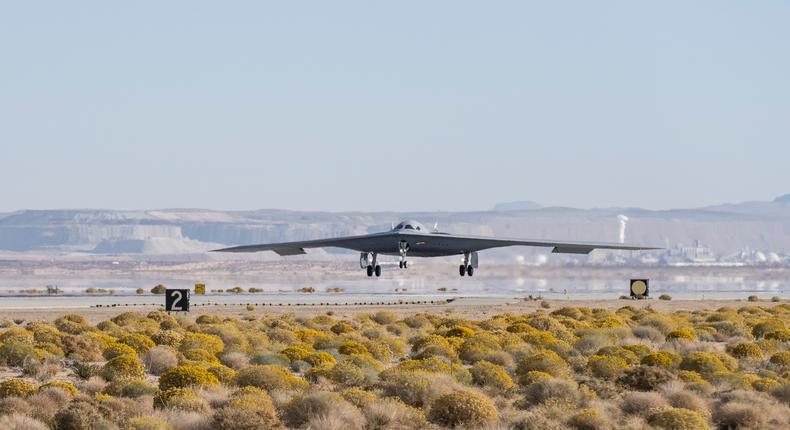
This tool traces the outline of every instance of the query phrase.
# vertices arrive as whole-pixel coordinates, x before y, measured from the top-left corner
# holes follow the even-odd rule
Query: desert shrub
[[[482,386],[486,386],[494,388],[498,390],[508,390],[514,387],[515,384],[504,368],[498,365],[482,360],[475,363],[470,370],[472,377],[472,381],[476,384]]]
[[[790,341],[790,329],[783,328],[781,329],[775,330],[768,333],[764,336],[765,339],[776,340],[783,342],[787,342]]]
[[[790,406],[790,383],[784,383],[774,387],[771,391],[772,396],[778,400]]]
[[[292,362],[297,361],[304,361],[304,359],[312,353],[312,351],[298,346],[290,346],[279,352],[286,357]]]
[[[757,359],[762,358],[763,354],[761,348],[757,344],[753,343],[740,343],[728,348],[728,352],[734,357],[744,359]]]
[[[141,380],[135,379],[117,379],[106,385],[103,392],[112,396],[134,398],[143,396],[154,395],[158,389],[155,386]]]
[[[319,366],[327,364],[333,364],[337,362],[335,358],[330,354],[323,351],[312,353],[306,357],[305,357],[304,361],[314,366]]]
[[[161,330],[151,336],[152,341],[157,345],[169,346],[175,348],[179,346],[183,340],[184,336],[183,334],[177,331],[173,330]]]
[[[398,315],[393,312],[389,311],[379,311],[374,314],[371,318],[379,324],[384,325],[390,324],[395,322],[399,319]]]
[[[224,343],[219,336],[202,333],[187,333],[181,342],[179,349],[183,352],[191,350],[201,350],[206,351],[211,354],[215,355],[223,351],[224,347]]]
[[[623,399],[620,407],[623,412],[631,415],[648,416],[653,414],[668,406],[667,402],[660,394],[653,392],[643,392],[636,391],[632,392],[627,392],[623,394]]]
[[[654,352],[656,353],[651,353],[645,356],[640,360],[640,364],[646,366],[651,366],[664,367],[668,368],[672,366],[673,361],[670,355],[665,352]]]
[[[24,398],[36,391],[35,385],[23,379],[17,378],[10,378],[0,382],[0,398],[11,397],[19,397]]]
[[[378,360],[382,362],[387,363],[392,362],[393,354],[388,344],[380,341],[365,341],[363,344],[371,355]]]
[[[170,388],[203,387],[209,387],[220,384],[218,378],[205,368],[200,366],[185,365],[175,367],[165,372],[159,379],[159,389],[164,391]]]
[[[786,367],[790,367],[790,351],[781,351],[772,355],[769,361],[773,364],[779,366]]]
[[[468,338],[474,335],[475,331],[471,328],[464,326],[456,326],[446,331],[445,333],[445,337],[449,337]]]
[[[343,390],[339,393],[344,399],[358,408],[362,408],[379,398],[375,394],[362,388],[358,387],[352,387]]]
[[[707,430],[710,428],[707,422],[702,416],[695,412],[686,409],[678,408],[669,408],[653,415],[647,420],[651,425],[657,428],[671,430]]]
[[[525,401],[532,405],[538,405],[551,401],[555,403],[565,403],[573,405],[577,403],[581,400],[582,396],[576,383],[572,381],[561,379],[551,379],[549,380],[540,380],[529,385],[525,390]]]
[[[184,411],[204,412],[207,409],[205,403],[199,399],[197,395],[193,390],[186,388],[170,388],[163,391],[158,391],[153,400],[154,407],[160,409],[172,409]]]
[[[579,430],[602,430],[611,428],[611,425],[608,420],[599,410],[591,408],[584,408],[574,415],[568,422],[572,428]]]
[[[695,335],[692,331],[685,329],[677,329],[679,330],[674,330],[670,332],[666,335],[666,341],[680,340],[682,339],[692,341],[696,339]]]
[[[39,420],[24,415],[20,413],[14,413],[0,417],[0,429],[17,430],[49,430],[49,426]]]
[[[340,346],[339,351],[340,353],[345,355],[362,354],[367,354],[369,353],[366,347],[362,344],[358,342],[352,341],[347,341]]]
[[[26,400],[19,397],[0,397],[0,417],[14,414],[29,415],[32,409],[30,405]]]
[[[24,343],[12,343],[0,346],[0,361],[11,367],[21,367],[26,361],[33,360],[38,360],[43,358],[43,353],[31,345]]]
[[[120,343],[116,343],[103,350],[103,355],[106,360],[110,360],[116,357],[123,355],[136,355],[137,353],[135,349],[128,345]]]
[[[424,315],[420,314],[411,315],[404,318],[403,321],[407,326],[413,329],[419,329],[424,327],[428,327],[432,325],[431,321]]]
[[[182,352],[183,361],[182,359],[179,364],[191,364],[212,365],[216,365],[220,363],[220,362],[217,356],[208,351],[200,349],[191,349]]]
[[[235,370],[241,369],[249,365],[250,361],[250,357],[245,353],[241,351],[232,351],[224,353],[220,359],[221,363]]]
[[[670,405],[677,408],[681,408],[691,410],[705,416],[710,416],[710,412],[706,401],[704,400],[696,394],[685,390],[668,393],[666,397]]]
[[[150,373],[154,375],[160,375],[178,365],[178,358],[175,352],[170,347],[162,346],[155,346],[147,351],[142,358],[143,363]]]
[[[91,430],[98,427],[102,424],[107,424],[98,408],[89,402],[82,400],[71,402],[68,407],[57,412],[53,420],[55,430]]]
[[[662,332],[654,327],[644,326],[640,326],[632,329],[634,336],[640,339],[644,339],[656,342],[663,341],[665,337]]]
[[[213,417],[213,428],[220,430],[248,429],[252,430],[277,427],[279,422],[271,397],[265,391],[252,387],[245,387],[234,392],[229,400],[219,409],[215,413]]]
[[[341,419],[345,424],[342,428],[360,428],[363,420],[360,412],[352,405],[343,399],[339,394],[330,392],[320,391],[296,396],[283,408],[282,417],[286,424],[292,427],[300,427],[312,420],[334,415]]]
[[[367,421],[366,428],[375,429],[393,429],[426,428],[427,424],[424,416],[420,410],[409,406],[395,399],[376,399],[366,403],[363,408],[363,413]]]
[[[117,378],[141,378],[145,376],[145,371],[143,366],[139,359],[135,356],[129,355],[121,355],[109,361],[102,367],[101,374],[106,380],[111,381]]]
[[[166,290],[166,288],[164,285],[160,284],[159,284],[155,286],[149,291],[153,294],[161,295],[165,294]]]
[[[772,332],[785,329],[787,328],[785,324],[782,320],[776,319],[769,319],[756,324],[752,328],[752,335],[757,338],[761,338]]]
[[[330,331],[336,334],[341,334],[350,333],[356,330],[350,323],[344,321],[340,321],[330,327]]]
[[[659,300],[672,300],[672,299],[671,295],[667,294],[662,294],[659,296]]]
[[[438,398],[432,403],[428,416],[429,421],[433,423],[450,427],[480,427],[492,424],[498,419],[498,413],[496,408],[489,398],[481,394],[471,391],[456,391],[444,395]]]
[[[720,428],[733,429],[759,429],[766,428],[766,416],[765,411],[759,410],[759,406],[737,402],[730,402],[723,405],[717,409],[714,415],[714,421]]]
[[[544,372],[556,377],[566,376],[570,373],[570,369],[567,363],[556,353],[552,351],[543,351],[535,354],[529,355],[518,361],[516,372],[521,375],[533,370]]]
[[[143,334],[136,333],[124,336],[119,339],[119,343],[125,344],[131,347],[139,354],[143,354],[151,348],[156,345],[154,341],[149,337]]]
[[[587,366],[591,373],[596,377],[609,380],[615,379],[621,375],[628,367],[627,363],[621,358],[612,356],[596,355],[592,355],[588,360]]]
[[[574,344],[574,349],[575,349],[585,355],[591,354],[597,351],[602,347],[613,344],[616,340],[611,337],[601,333],[585,333]]]
[[[85,318],[81,315],[75,314],[68,314],[58,318],[54,321],[55,325],[60,331],[71,334],[79,334],[86,331],[90,331],[92,328]]]
[[[217,365],[208,367],[207,370],[212,374],[219,380],[221,384],[231,384],[235,380],[237,373],[236,371],[226,366],[222,365]]]
[[[250,386],[260,388],[269,391],[279,389],[290,390],[306,388],[309,384],[304,380],[294,375],[284,366],[276,365],[252,365],[238,372],[235,381],[236,385],[243,387]]]
[[[696,352],[684,357],[680,365],[680,369],[694,371],[698,373],[704,377],[717,372],[722,372],[728,370],[720,358],[712,353],[706,352]]]
[[[674,375],[665,369],[659,367],[649,366],[637,366],[626,370],[622,376],[617,380],[618,384],[622,385],[631,389],[641,391],[653,391],[659,386],[674,379]]]
[[[168,422],[156,417],[150,416],[143,417],[134,417],[128,420],[126,426],[126,430],[173,430],[173,427]]]
[[[72,383],[68,381],[62,380],[53,380],[41,385],[38,389],[38,391],[43,391],[51,388],[55,388],[63,390],[72,396],[77,394],[78,390],[76,386]]]
[[[408,405],[416,407],[423,407],[431,404],[431,402],[441,395],[453,389],[458,384],[453,378],[445,374],[435,374],[423,372],[388,372],[382,374],[382,380],[378,383],[385,396],[396,397]]]

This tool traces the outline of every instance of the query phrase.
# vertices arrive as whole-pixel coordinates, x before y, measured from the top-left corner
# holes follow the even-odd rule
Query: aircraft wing
[[[313,240],[254,245],[249,245],[239,246],[214,250],[211,252],[226,252],[247,253],[263,251],[272,251],[282,256],[286,256],[306,254],[305,249],[312,248],[335,247],[363,251],[382,238],[397,236],[396,233],[387,232],[364,235],[341,237],[334,238]]]
[[[452,248],[465,252],[479,251],[492,248],[515,246],[547,247],[552,248],[552,253],[587,254],[596,249],[625,250],[656,250],[661,248],[615,243],[597,242],[588,242],[554,241],[548,240],[512,239],[488,237],[467,236],[446,234],[433,234],[429,235],[413,235],[416,242],[425,241],[427,245],[433,242],[439,242],[443,247]]]

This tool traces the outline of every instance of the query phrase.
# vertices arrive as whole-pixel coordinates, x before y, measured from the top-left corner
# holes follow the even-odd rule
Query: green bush
[[[43,391],[50,388],[55,388],[60,389],[64,391],[73,396],[77,394],[78,390],[74,384],[68,381],[60,380],[53,380],[41,385],[38,389],[38,391]]]
[[[260,388],[269,391],[277,389],[290,390],[301,389],[306,388],[309,384],[304,380],[292,374],[288,369],[283,366],[277,365],[252,365],[238,372],[235,382],[240,387],[250,386]]]
[[[290,346],[282,350],[280,353],[288,358],[290,362],[298,361],[306,361],[306,358],[312,354],[313,352],[304,348],[294,346]]]
[[[667,368],[671,367],[673,362],[670,356],[663,352],[654,352],[656,353],[651,353],[645,356],[641,359],[640,364],[644,366],[652,366],[663,367]]]
[[[709,430],[710,428],[706,419],[696,412],[687,409],[679,408],[670,408],[657,413],[653,415],[649,418],[649,424],[657,428],[671,430]]]
[[[336,363],[336,359],[330,354],[326,352],[321,351],[321,352],[312,353],[304,358],[304,361],[314,366],[320,366],[326,364],[332,364]]]
[[[10,378],[0,382],[0,398],[11,397],[26,397],[36,391],[35,385],[23,379],[17,378]]]
[[[354,328],[350,323],[344,321],[340,321],[332,326],[330,329],[333,333],[338,334],[343,334],[350,333],[356,330]]]
[[[201,401],[193,390],[186,388],[170,388],[163,391],[159,391],[154,398],[154,407],[161,409],[174,409],[184,411],[201,412],[205,412],[207,408],[203,401]]]
[[[0,348],[0,360],[8,366],[15,367],[21,367],[27,360],[40,360],[44,356],[43,352],[28,344],[24,343],[12,343],[10,344],[2,345]]]
[[[435,400],[432,404],[427,418],[433,423],[449,427],[481,427],[495,423],[498,417],[498,413],[496,408],[489,398],[483,395],[472,391],[457,391],[443,395]]]
[[[467,338],[472,337],[475,333],[474,329],[464,326],[457,326],[448,330],[445,334],[446,337],[450,337]]]
[[[235,391],[227,402],[213,415],[213,428],[219,430],[255,430],[265,428],[274,428],[279,427],[279,420],[271,398],[265,391],[252,387],[246,387]]]
[[[56,430],[90,430],[104,428],[111,428],[108,422],[104,419],[103,415],[99,409],[88,401],[80,400],[69,403],[68,407],[62,409],[56,413],[53,420],[54,424],[53,428]]]
[[[790,367],[790,351],[781,351],[772,355],[769,361],[774,365],[786,367]]]
[[[695,335],[692,331],[684,329],[677,329],[679,330],[674,330],[668,333],[665,340],[669,341],[682,339],[692,341],[696,339]]]
[[[136,356],[128,355],[121,355],[107,362],[103,367],[101,372],[103,377],[108,381],[112,381],[119,378],[139,379],[145,377],[145,371],[142,363]]]
[[[477,385],[491,387],[498,390],[503,390],[503,391],[512,389],[515,385],[512,379],[502,366],[497,365],[484,360],[480,360],[475,363],[470,370],[472,377],[472,381]]]
[[[149,384],[143,380],[133,379],[117,379],[109,383],[104,389],[104,393],[112,396],[132,398],[156,394],[157,390],[156,386]]]
[[[216,376],[203,367],[190,365],[184,365],[175,367],[165,372],[159,379],[159,389],[163,391],[173,388],[202,387],[208,387],[218,385],[219,381]]]

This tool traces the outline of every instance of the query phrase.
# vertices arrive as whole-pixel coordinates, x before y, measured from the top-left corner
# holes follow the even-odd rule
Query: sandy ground
[[[492,315],[503,313],[527,313],[542,309],[550,311],[564,306],[602,308],[612,310],[627,306],[638,308],[648,307],[661,312],[692,311],[708,309],[715,309],[725,306],[736,308],[753,305],[768,307],[788,302],[773,302],[769,301],[751,302],[744,300],[677,300],[667,301],[654,299],[646,300],[556,300],[547,301],[551,307],[544,309],[540,301],[531,301],[512,299],[459,298],[449,302],[439,302],[432,304],[342,305],[291,305],[257,306],[248,311],[246,306],[232,305],[214,305],[193,307],[188,316],[194,317],[204,314],[216,314],[224,316],[235,316],[254,315],[258,316],[292,314],[298,317],[307,317],[331,313],[338,318],[351,317],[357,314],[372,313],[382,310],[388,310],[404,315],[424,312],[462,317],[472,319],[485,319]],[[93,323],[108,319],[122,312],[133,311],[144,313],[163,308],[156,306],[121,306],[112,308],[50,309],[0,309],[0,318],[9,318],[17,320],[52,320],[69,313],[81,314]]]

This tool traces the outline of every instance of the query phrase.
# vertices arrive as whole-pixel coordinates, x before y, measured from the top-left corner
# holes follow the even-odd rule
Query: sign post
[[[195,286],[194,290],[195,294],[204,295],[205,295],[205,284],[201,283],[196,283]]]
[[[167,289],[165,292],[165,310],[168,312],[172,311],[181,312],[188,312],[190,304],[189,302],[190,296],[190,289]]]

